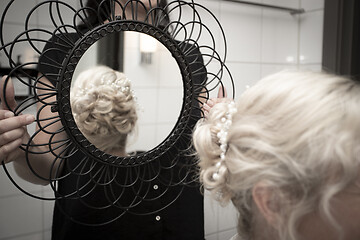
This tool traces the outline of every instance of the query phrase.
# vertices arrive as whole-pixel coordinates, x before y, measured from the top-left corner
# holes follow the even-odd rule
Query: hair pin
[[[220,154],[220,161],[218,161],[214,166],[218,169],[217,170],[212,176],[214,180],[218,180],[219,178],[219,173],[223,164],[228,147],[227,140],[228,132],[232,124],[232,118],[233,116],[237,111],[236,105],[234,101],[231,101],[228,105],[228,109],[224,116],[220,119],[220,122],[216,125],[218,126],[220,130],[217,134],[217,136],[219,140],[221,153]]]

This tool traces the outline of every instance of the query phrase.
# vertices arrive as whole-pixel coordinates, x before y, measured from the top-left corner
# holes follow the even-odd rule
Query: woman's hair
[[[301,218],[308,213],[318,211],[336,228],[336,219],[331,215],[330,202],[333,196],[355,181],[358,176],[360,157],[360,83],[343,77],[322,73],[284,71],[265,78],[249,89],[239,98],[236,105],[237,113],[232,116],[232,123],[226,138],[227,147],[223,163],[226,167],[226,171],[219,171],[216,163],[220,162],[220,154],[224,151],[220,150],[218,134],[221,129],[219,124],[227,113],[228,107],[226,103],[218,103],[210,112],[208,118],[199,122],[193,136],[194,144],[199,157],[200,179],[221,203],[226,203],[231,199],[239,213],[238,232],[241,238],[250,239],[254,221],[252,190],[257,183],[266,184],[273,192],[272,200],[282,205],[279,214],[280,228],[278,233],[281,240],[295,240],[298,236],[296,229]],[[217,178],[212,177],[214,173],[220,174]]]
[[[129,81],[124,74],[105,66],[97,66],[81,72],[75,81],[71,89],[71,105],[74,118],[77,125],[80,130],[88,140],[101,150],[106,151],[117,149],[125,150],[126,141],[127,135],[133,131],[137,121],[136,104]]]

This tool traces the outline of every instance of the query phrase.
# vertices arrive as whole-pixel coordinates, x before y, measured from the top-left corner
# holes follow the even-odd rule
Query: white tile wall
[[[209,192],[205,191],[204,205],[204,209],[206,209],[205,218],[205,234],[208,235],[216,234],[218,231],[218,226],[219,212],[218,214],[219,207],[217,203],[212,199]]]
[[[320,10],[324,9],[325,0],[300,0],[301,6],[303,8],[308,12],[309,11]]]
[[[135,88],[136,90],[136,95],[138,99],[138,103],[139,105],[140,111],[138,111],[139,119],[139,124],[145,123],[146,124],[155,124],[157,119],[157,107],[156,109],[158,98],[159,90],[155,87],[156,85],[154,87],[148,88]]]
[[[261,78],[266,77],[268,75],[278,72],[282,70],[295,70],[299,67],[297,65],[293,65],[275,64],[262,64],[261,67]]]
[[[35,7],[38,0],[28,0],[26,1],[13,1],[13,3],[9,6],[6,14],[6,18],[7,22],[13,23],[15,24],[21,24],[24,28],[24,24],[20,23],[25,23],[26,18],[27,14],[23,14],[30,12],[31,9]],[[35,25],[38,24],[38,17],[36,13],[35,13],[31,15],[28,22]],[[5,7],[9,4],[6,4],[10,1],[6,1],[2,0],[4,1],[0,1],[0,14],[2,15],[5,10]],[[13,13],[17,12],[17,14]]]
[[[48,231],[44,231],[42,236],[43,238],[41,239],[46,240],[50,240],[51,238],[51,230],[46,230]]]
[[[261,56],[261,36],[262,32],[261,29],[262,21],[261,14],[262,8],[228,2],[221,2],[220,11],[221,23],[225,32],[228,44],[228,61],[230,62],[234,61],[251,62],[260,62]]]
[[[7,238],[9,240],[36,240],[43,239],[43,234],[44,233],[39,232],[41,233],[29,234],[27,234],[22,236]],[[44,238],[45,239],[51,239],[49,238]]]
[[[50,200],[46,200],[42,201],[43,217],[42,221],[43,227],[43,229],[46,233],[46,231],[50,231],[52,226],[52,218],[54,205],[54,201],[50,199],[53,199],[54,198],[54,194],[52,190],[48,185],[47,187],[43,187],[43,192],[42,196],[47,199],[49,199]],[[45,240],[47,238],[43,239]]]
[[[208,240],[218,240],[218,235],[216,232],[215,234],[211,234],[206,236],[205,239]]]
[[[300,19],[300,48],[299,59],[301,64],[308,64],[321,63],[322,55],[322,40],[323,18],[323,14],[324,16],[323,10],[319,10],[303,14]]]
[[[140,69],[140,53],[138,49],[132,49],[125,51],[124,58],[124,72],[126,72],[127,76],[132,82],[134,87],[152,87],[157,86],[159,77],[158,68],[158,58],[154,57],[152,58],[153,62],[151,65],[147,65],[143,64]]]
[[[236,209],[231,202],[225,207],[219,207],[218,226],[218,231],[227,231],[225,230],[236,228],[238,217],[238,215]]]
[[[183,91],[181,87],[177,87],[173,88],[159,88],[158,95],[158,102],[157,117],[156,122],[160,124],[165,123],[171,123],[175,124],[179,116],[180,110],[181,112],[183,97]]]
[[[302,70],[312,71],[316,72],[320,72],[322,69],[322,65],[320,64],[303,64],[299,66],[299,69]]]
[[[232,62],[228,64],[227,64],[230,69],[234,79],[235,83],[235,96],[239,96],[245,91],[247,86],[251,86],[255,84],[260,78],[260,76],[261,64],[257,63],[252,63]],[[228,90],[229,88],[230,90],[230,86],[226,86]]]
[[[21,194],[22,195],[1,198],[0,211],[1,215],[0,222],[0,239],[5,239],[9,237],[16,236],[20,236],[29,233],[31,234],[40,232],[43,230],[42,219],[42,202],[40,201]]]
[[[169,135],[175,126],[175,122],[171,123],[168,123],[158,124],[155,129],[156,133],[155,135],[156,137],[155,143],[158,144],[165,140]]]
[[[49,12],[49,4],[41,0],[36,0],[40,5],[36,8],[36,12],[38,17],[39,25],[44,26],[49,26],[53,27],[56,23],[58,25],[62,25],[61,22],[62,22],[66,24],[72,25],[73,21],[73,17],[75,12],[79,7],[79,1],[66,0],[62,0],[60,4],[52,4],[51,12],[52,14],[52,18],[50,17]],[[61,13],[59,16],[58,12],[58,8]],[[45,4],[40,4],[43,3]]]
[[[141,136],[139,133],[139,135],[135,140],[135,142],[130,139],[129,143],[131,144],[128,148],[128,152],[139,150],[143,151],[152,149],[152,148],[156,147],[158,143],[156,137],[156,129],[153,124],[140,124],[139,127],[138,131],[141,132]]]
[[[25,51],[28,55],[28,59],[30,56],[35,54],[35,52],[31,46],[26,42],[20,42],[13,45],[12,49],[11,46],[6,47],[6,50],[11,57],[15,63],[18,63],[18,56],[21,56],[19,60],[19,62],[23,63],[25,59],[24,55]],[[20,35],[24,30],[24,26],[12,23],[9,23],[5,25],[2,32],[7,34],[3,34],[4,39],[3,39],[5,44],[10,42],[15,38],[19,39],[23,39],[27,37],[24,34]],[[1,66],[9,66],[9,62],[3,52],[1,52],[1,63],[0,61]],[[31,37],[34,37],[34,34],[32,32]]]
[[[159,73],[158,85],[164,87],[177,87],[182,88],[183,84],[180,70],[176,61],[167,50],[163,50],[159,52],[159,62],[160,66],[166,66],[167,71],[164,71],[162,67],[158,69]]]
[[[25,35],[17,36],[26,29],[24,24],[27,20],[27,29],[29,29],[41,26],[46,28],[51,26],[51,31],[53,31],[54,27],[48,13],[49,4],[37,5],[38,3],[45,2],[40,0],[30,0],[24,1],[14,0],[10,6],[6,14],[5,23],[3,30],[4,42],[7,43],[16,37],[20,39],[27,39]],[[37,31],[30,31],[28,34],[32,40],[32,43],[37,49],[25,42],[16,44],[15,51],[11,54],[13,59],[16,60],[18,55],[22,55],[20,62],[24,62],[27,60],[31,59],[36,62],[38,56],[44,44],[44,43],[34,40],[39,38],[39,36],[48,36],[43,39],[48,39],[51,35],[46,33]],[[70,7],[60,3],[59,8],[61,9],[64,23],[72,24],[72,17],[68,16],[74,12]],[[1,66],[9,66],[8,62],[4,54],[0,54],[0,62]],[[2,15],[9,0],[2,0],[0,3],[0,15]],[[78,2],[66,0],[68,4],[76,9],[78,6]],[[58,16],[57,16],[55,7],[54,6],[53,11],[55,22],[59,23],[60,21]],[[27,19],[29,11],[32,12]],[[20,51],[17,49],[23,49]],[[7,49],[10,50],[9,46]]]
[[[218,238],[219,240],[224,239],[224,240],[231,239],[237,232],[238,231],[234,228],[232,229],[231,229],[219,232],[218,234]]]
[[[308,11],[300,16],[293,16],[287,13],[258,7],[226,2],[219,0],[199,0],[195,2],[203,5],[211,11],[220,21],[225,32],[228,45],[228,53],[227,64],[234,78],[237,97],[245,90],[247,85],[253,85],[261,78],[267,75],[286,68],[295,69],[308,69],[316,71],[321,70],[323,12],[324,0],[258,0],[252,2],[258,2],[295,8],[301,7]],[[50,231],[53,202],[35,200],[25,196],[13,187],[1,169],[0,174],[0,240],[12,240],[50,239]],[[183,86],[178,74],[174,77],[176,62],[175,65],[157,70],[148,68],[142,71],[132,66],[136,75],[131,76],[132,79],[136,77],[138,85],[137,94],[147,93],[144,98],[139,98],[139,103],[146,109],[157,101],[165,101],[167,92],[165,88],[160,90],[164,94],[159,94],[159,88],[148,88],[154,85],[148,83],[153,80],[156,86],[159,82],[168,89]],[[227,240],[236,233],[236,212],[231,203],[227,208],[222,208],[206,194],[205,199],[205,231],[207,240]],[[156,128],[151,124],[157,121],[157,116],[164,120],[164,115],[155,111],[144,112],[143,124],[139,131],[145,134],[132,148],[137,149],[144,147],[148,149],[154,147],[162,138],[155,134],[162,131],[163,137],[173,125],[167,121],[162,128]],[[19,11],[7,22],[10,36],[14,37],[18,27],[22,25],[21,16],[26,15]],[[215,29],[212,33],[218,41],[220,32],[216,22],[211,19],[211,15],[203,8],[201,11],[206,15],[202,20],[206,25]],[[19,180],[22,185],[33,192],[47,197],[51,196],[51,190],[26,183]],[[35,18],[32,23],[46,25],[48,21],[48,16],[43,15]],[[27,1],[14,1],[22,4],[20,9],[28,9],[31,4],[40,2],[40,0],[31,0]],[[126,59],[127,63],[132,62],[138,64],[136,52],[131,59]],[[220,53],[224,53],[224,43],[218,47]],[[155,57],[153,66],[162,63]],[[4,1],[0,1],[0,9],[4,9]],[[162,106],[167,109],[171,108],[171,103],[165,102],[170,106]],[[201,41],[207,42],[209,40],[205,38]],[[169,77],[175,81],[169,82]],[[149,79],[149,75],[155,77]],[[68,3],[74,2],[67,0]]]
[[[21,194],[20,190],[19,190],[13,185],[12,184],[5,173],[3,167],[1,167],[0,172],[0,187],[1,191],[0,192],[0,198],[2,197],[6,197],[13,196]],[[41,195],[42,187],[37,185],[32,184],[25,181],[20,178],[18,178],[16,174],[12,164],[7,164],[6,167],[9,173],[13,178],[16,183],[22,188],[38,196]]]
[[[32,198],[23,194],[14,186],[10,182],[5,173],[1,166],[0,173],[0,240],[45,240],[50,239],[50,231],[52,219],[52,214],[53,202],[43,201]],[[9,42],[25,30],[24,23],[28,11],[41,1],[39,0],[31,0],[23,1],[15,0],[9,9],[9,14],[4,23],[3,34],[5,43]],[[34,195],[41,197],[50,189],[31,184],[17,177],[13,169],[12,164],[8,164],[7,167],[15,182],[22,188]],[[14,60],[20,53],[28,52],[28,55],[35,51],[28,43],[22,43],[15,46],[15,50],[12,54]],[[50,21],[44,22],[39,21],[39,11],[35,11],[30,17],[29,28],[44,25]],[[45,33],[30,33],[30,38],[38,38],[41,34],[41,38],[48,39],[50,35]],[[23,61],[36,61],[36,54],[35,52],[33,58],[24,56],[19,60]],[[8,66],[7,62],[4,56],[0,54],[0,62],[1,66]],[[0,9],[1,15],[8,1],[0,1]],[[33,42],[40,52],[45,43]],[[31,124],[27,129],[31,135],[35,130],[35,125]],[[35,108],[31,107],[25,113],[35,114]],[[67,1],[70,3],[75,1]],[[53,27],[48,29],[53,30]]]
[[[267,63],[278,63],[297,64],[298,42],[298,16],[294,15],[291,15],[287,12],[280,12],[276,10],[267,10],[263,9],[262,20],[261,56],[262,56],[261,61]]]
[[[282,7],[293,8],[298,8],[300,4],[299,5],[299,0],[263,0],[262,3],[270,5],[278,6]]]

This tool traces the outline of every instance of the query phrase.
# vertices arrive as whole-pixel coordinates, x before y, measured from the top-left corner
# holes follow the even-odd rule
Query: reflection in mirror
[[[136,103],[131,88],[130,81],[124,74],[105,66],[96,66],[80,73],[75,82],[71,90],[71,104],[73,116],[78,127],[85,137],[98,148],[106,153],[118,156],[126,156],[126,145],[127,135],[133,132],[137,120]]]
[[[183,95],[183,85],[180,70],[175,60],[167,49],[159,42],[155,39],[145,34],[131,31],[113,33],[99,40],[88,49],[81,58],[75,70],[72,81],[71,100],[74,118],[79,128],[87,139],[97,147],[102,150],[113,155],[121,156],[125,156],[124,149],[127,153],[139,151],[149,151],[161,143],[168,136],[175,125],[181,111]],[[136,123],[136,127],[127,133],[131,134],[127,138],[125,148],[109,148],[110,146],[101,146],[105,141],[100,144],[97,140],[91,137],[82,130],[81,124],[77,118],[75,109],[81,110],[74,106],[75,94],[85,95],[85,89],[89,89],[95,86],[97,91],[103,88],[107,88],[106,84],[112,85],[113,89],[117,89],[117,84],[121,84],[119,90],[123,87],[123,82],[101,81],[101,77],[96,73],[88,77],[88,81],[83,81],[80,74],[99,65],[102,66],[108,66],[116,71],[121,72],[123,77],[131,81],[131,86],[124,86],[129,88],[129,92],[136,101],[135,108],[137,118]],[[97,103],[99,108],[104,110],[111,105],[102,100]],[[115,112],[108,112],[111,116],[109,119],[117,117]],[[74,90],[80,87],[82,90]],[[94,95],[88,97],[94,99]],[[90,108],[90,104],[84,107]],[[82,113],[82,120],[85,113]],[[99,81],[95,84],[94,80]],[[108,139],[113,138],[109,136]]]

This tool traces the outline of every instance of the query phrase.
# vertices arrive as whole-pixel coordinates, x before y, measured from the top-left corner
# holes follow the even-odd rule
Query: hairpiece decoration
[[[215,173],[212,176],[214,180],[218,180],[219,178],[219,174],[223,168],[224,168],[223,163],[225,160],[225,155],[228,147],[227,142],[227,138],[228,132],[232,123],[232,118],[233,116],[237,111],[236,105],[234,101],[231,101],[228,105],[228,109],[224,117],[222,117],[220,121],[217,125],[218,126],[220,130],[217,134],[217,136],[219,140],[221,152],[220,155],[220,161],[217,162],[215,166],[217,169]]]
[[[105,78],[105,76],[104,75],[101,79],[101,85],[103,85],[111,87],[116,90],[121,92],[126,95],[130,95],[136,100],[135,94],[134,90],[130,90],[129,84],[130,85],[131,84],[131,80],[126,77],[125,79],[117,79],[114,81],[108,79],[107,81]],[[89,86],[79,89],[76,93],[76,97],[81,97],[88,93],[90,93],[88,92],[95,89],[99,86],[96,86],[92,83],[91,83],[87,85]]]
[[[130,89],[127,85],[130,85],[131,81],[126,77],[125,79],[117,79],[114,81],[109,80],[105,80],[105,76],[103,76],[101,80],[101,84],[103,85],[107,85],[112,87],[117,90],[123,92],[124,94],[128,94]]]
[[[141,111],[143,111],[143,108],[142,108],[137,100],[137,98],[134,90],[129,87],[131,84],[131,80],[128,78],[127,77],[123,78],[118,78],[114,81],[113,81],[109,79],[106,80],[105,76],[104,75],[101,79],[101,84],[104,85],[110,86],[114,89],[121,92],[126,95],[131,95],[133,100],[136,104],[136,108]]]

